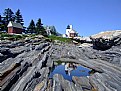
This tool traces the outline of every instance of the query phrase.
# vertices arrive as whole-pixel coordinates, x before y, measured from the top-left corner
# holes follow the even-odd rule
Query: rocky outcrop
[[[112,37],[111,39],[107,39],[100,37],[102,38],[90,38],[92,39],[93,47],[96,49],[101,50],[105,50],[109,49],[113,46],[121,45],[121,35],[117,35],[119,36]]]
[[[114,45],[114,41],[112,40],[100,38],[93,39],[92,37],[93,48],[96,49],[101,50],[105,50],[109,49]]]
[[[77,46],[72,46],[66,45],[60,46],[62,47],[56,45],[54,48],[54,51],[52,55],[55,56],[52,58],[56,58],[53,60],[57,60],[58,59],[62,61],[69,62],[75,62],[80,64],[84,66],[92,69],[95,70],[96,73],[86,78],[78,78],[76,77],[77,80],[76,81],[73,77],[74,83],[74,84],[78,84],[75,86],[78,86],[82,88],[82,91],[86,89],[88,91],[88,90],[91,91],[93,90],[96,91],[115,91],[115,90],[119,91],[120,85],[118,84],[121,84],[119,81],[121,80],[121,63],[120,56],[121,58],[120,52],[121,48],[120,46],[116,46],[111,48],[108,50],[104,51],[100,51],[96,50],[91,47],[87,47],[77,48]],[[81,83],[80,83],[79,79],[83,81],[83,79],[85,83]],[[86,84],[86,85],[83,84],[87,83]],[[85,86],[88,85],[87,87]],[[79,91],[81,91],[80,89]],[[57,55],[59,56],[56,56]],[[71,56],[73,57],[70,57]],[[91,84],[88,84],[89,83]],[[114,84],[115,83],[117,84]],[[91,90],[90,89],[91,87]]]
[[[1,51],[0,49],[1,56],[10,55],[5,58],[1,60],[0,69],[0,87],[1,91],[25,91],[29,91],[33,89],[38,83],[46,78],[47,80],[50,68],[48,67],[52,67],[52,63],[51,59],[50,58],[50,54],[48,52],[51,46],[51,44],[47,42],[43,43],[39,43],[42,41],[40,40],[37,41],[31,40],[31,42],[29,41],[25,42],[23,45],[19,45],[20,42],[17,42],[16,46],[12,47],[1,45]],[[10,46],[14,44],[12,42],[8,44],[10,45]],[[38,42],[39,45],[33,45]],[[17,54],[16,55],[16,56],[13,55]],[[7,45],[6,43],[5,45]],[[49,58],[49,62],[48,61]],[[46,65],[47,63],[47,67]],[[51,64],[50,62],[51,61]]]
[[[121,30],[110,30],[112,31],[107,31],[101,32],[97,34],[91,35],[92,38],[98,38],[111,39],[114,37],[119,36],[117,35],[121,35]]]
[[[15,42],[14,46],[10,46],[14,44],[10,41],[5,43],[1,43],[0,48],[0,56],[1,58],[6,56],[7,54],[7,57],[3,59],[2,60],[0,64],[0,90],[3,91],[120,91],[121,85],[121,53],[120,36],[118,36],[113,39],[115,43],[112,47],[107,50],[103,51],[93,49],[92,45],[87,47],[83,46],[80,49],[78,46],[70,44],[54,44],[50,42],[48,42],[44,39],[39,38],[26,40],[23,40]],[[93,70],[91,71],[89,76],[83,77],[72,76],[72,81],[67,80],[60,74],[55,74],[51,79],[49,76],[55,65],[54,66],[54,61],[58,61],[58,60],[66,62],[72,62],[76,63]]]

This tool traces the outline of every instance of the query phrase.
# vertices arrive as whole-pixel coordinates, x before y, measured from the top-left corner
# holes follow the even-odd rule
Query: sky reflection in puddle
[[[61,74],[64,78],[65,79],[71,81],[72,81],[72,76],[82,77],[83,76],[89,76],[90,74],[88,73],[92,70],[87,68],[86,68],[78,64],[72,63],[62,63],[59,65],[55,66],[54,70],[51,72],[49,77],[52,78],[54,74]]]

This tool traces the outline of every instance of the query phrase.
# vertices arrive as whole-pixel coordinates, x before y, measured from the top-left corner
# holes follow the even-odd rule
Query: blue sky
[[[41,18],[44,25],[53,25],[55,26],[57,31],[63,34],[64,32],[65,34],[65,30],[68,24],[72,24],[74,29],[82,36],[89,36],[91,35],[102,31],[113,30],[121,29],[121,0],[0,0],[0,11],[1,15],[3,13],[5,8],[11,8],[14,12],[18,9],[20,9],[24,19],[25,26],[28,26],[30,22],[31,19],[34,19],[35,23],[39,17],[40,18]]]

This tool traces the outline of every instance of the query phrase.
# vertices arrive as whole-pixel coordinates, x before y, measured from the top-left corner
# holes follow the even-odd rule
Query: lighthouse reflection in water
[[[72,63],[62,63],[59,65],[55,66],[54,70],[51,72],[49,77],[52,78],[54,74],[61,74],[64,78],[65,79],[71,81],[72,81],[72,77],[75,76],[80,77],[85,76],[89,76],[90,74],[88,73],[92,70],[87,68],[86,68],[82,66],[79,64],[74,63],[70,62]]]

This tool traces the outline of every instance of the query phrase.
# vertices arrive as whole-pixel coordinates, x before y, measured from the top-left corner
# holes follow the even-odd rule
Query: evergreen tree
[[[13,12],[10,8],[6,8],[8,9],[5,9],[3,14],[4,16],[3,22],[4,26],[4,30],[7,30],[7,26],[10,20],[11,21],[15,21],[15,17]]]
[[[10,21],[15,21],[15,17],[13,12],[9,7],[7,10],[6,8],[3,14],[5,16],[4,21],[8,23]]]
[[[0,14],[0,23],[2,19],[1,15]]]
[[[42,36],[47,36],[47,33],[42,25],[44,24],[41,23],[41,19],[39,18],[36,24],[36,33],[39,34],[44,35]]]
[[[24,25],[23,21],[24,23],[23,18],[19,9],[18,9],[16,13],[15,14],[15,19],[16,23],[21,23],[19,24]]]
[[[6,29],[7,31],[7,28],[5,28],[5,21],[4,23],[3,18],[0,14],[0,31],[2,31]]]
[[[32,19],[27,29],[27,32],[32,34],[35,33],[35,24],[33,20]]]
[[[0,31],[2,30],[1,27],[2,23],[2,19],[0,14]]]
[[[36,24],[36,33],[39,34],[41,33],[41,28],[43,24],[41,23],[41,19],[39,18]]]

